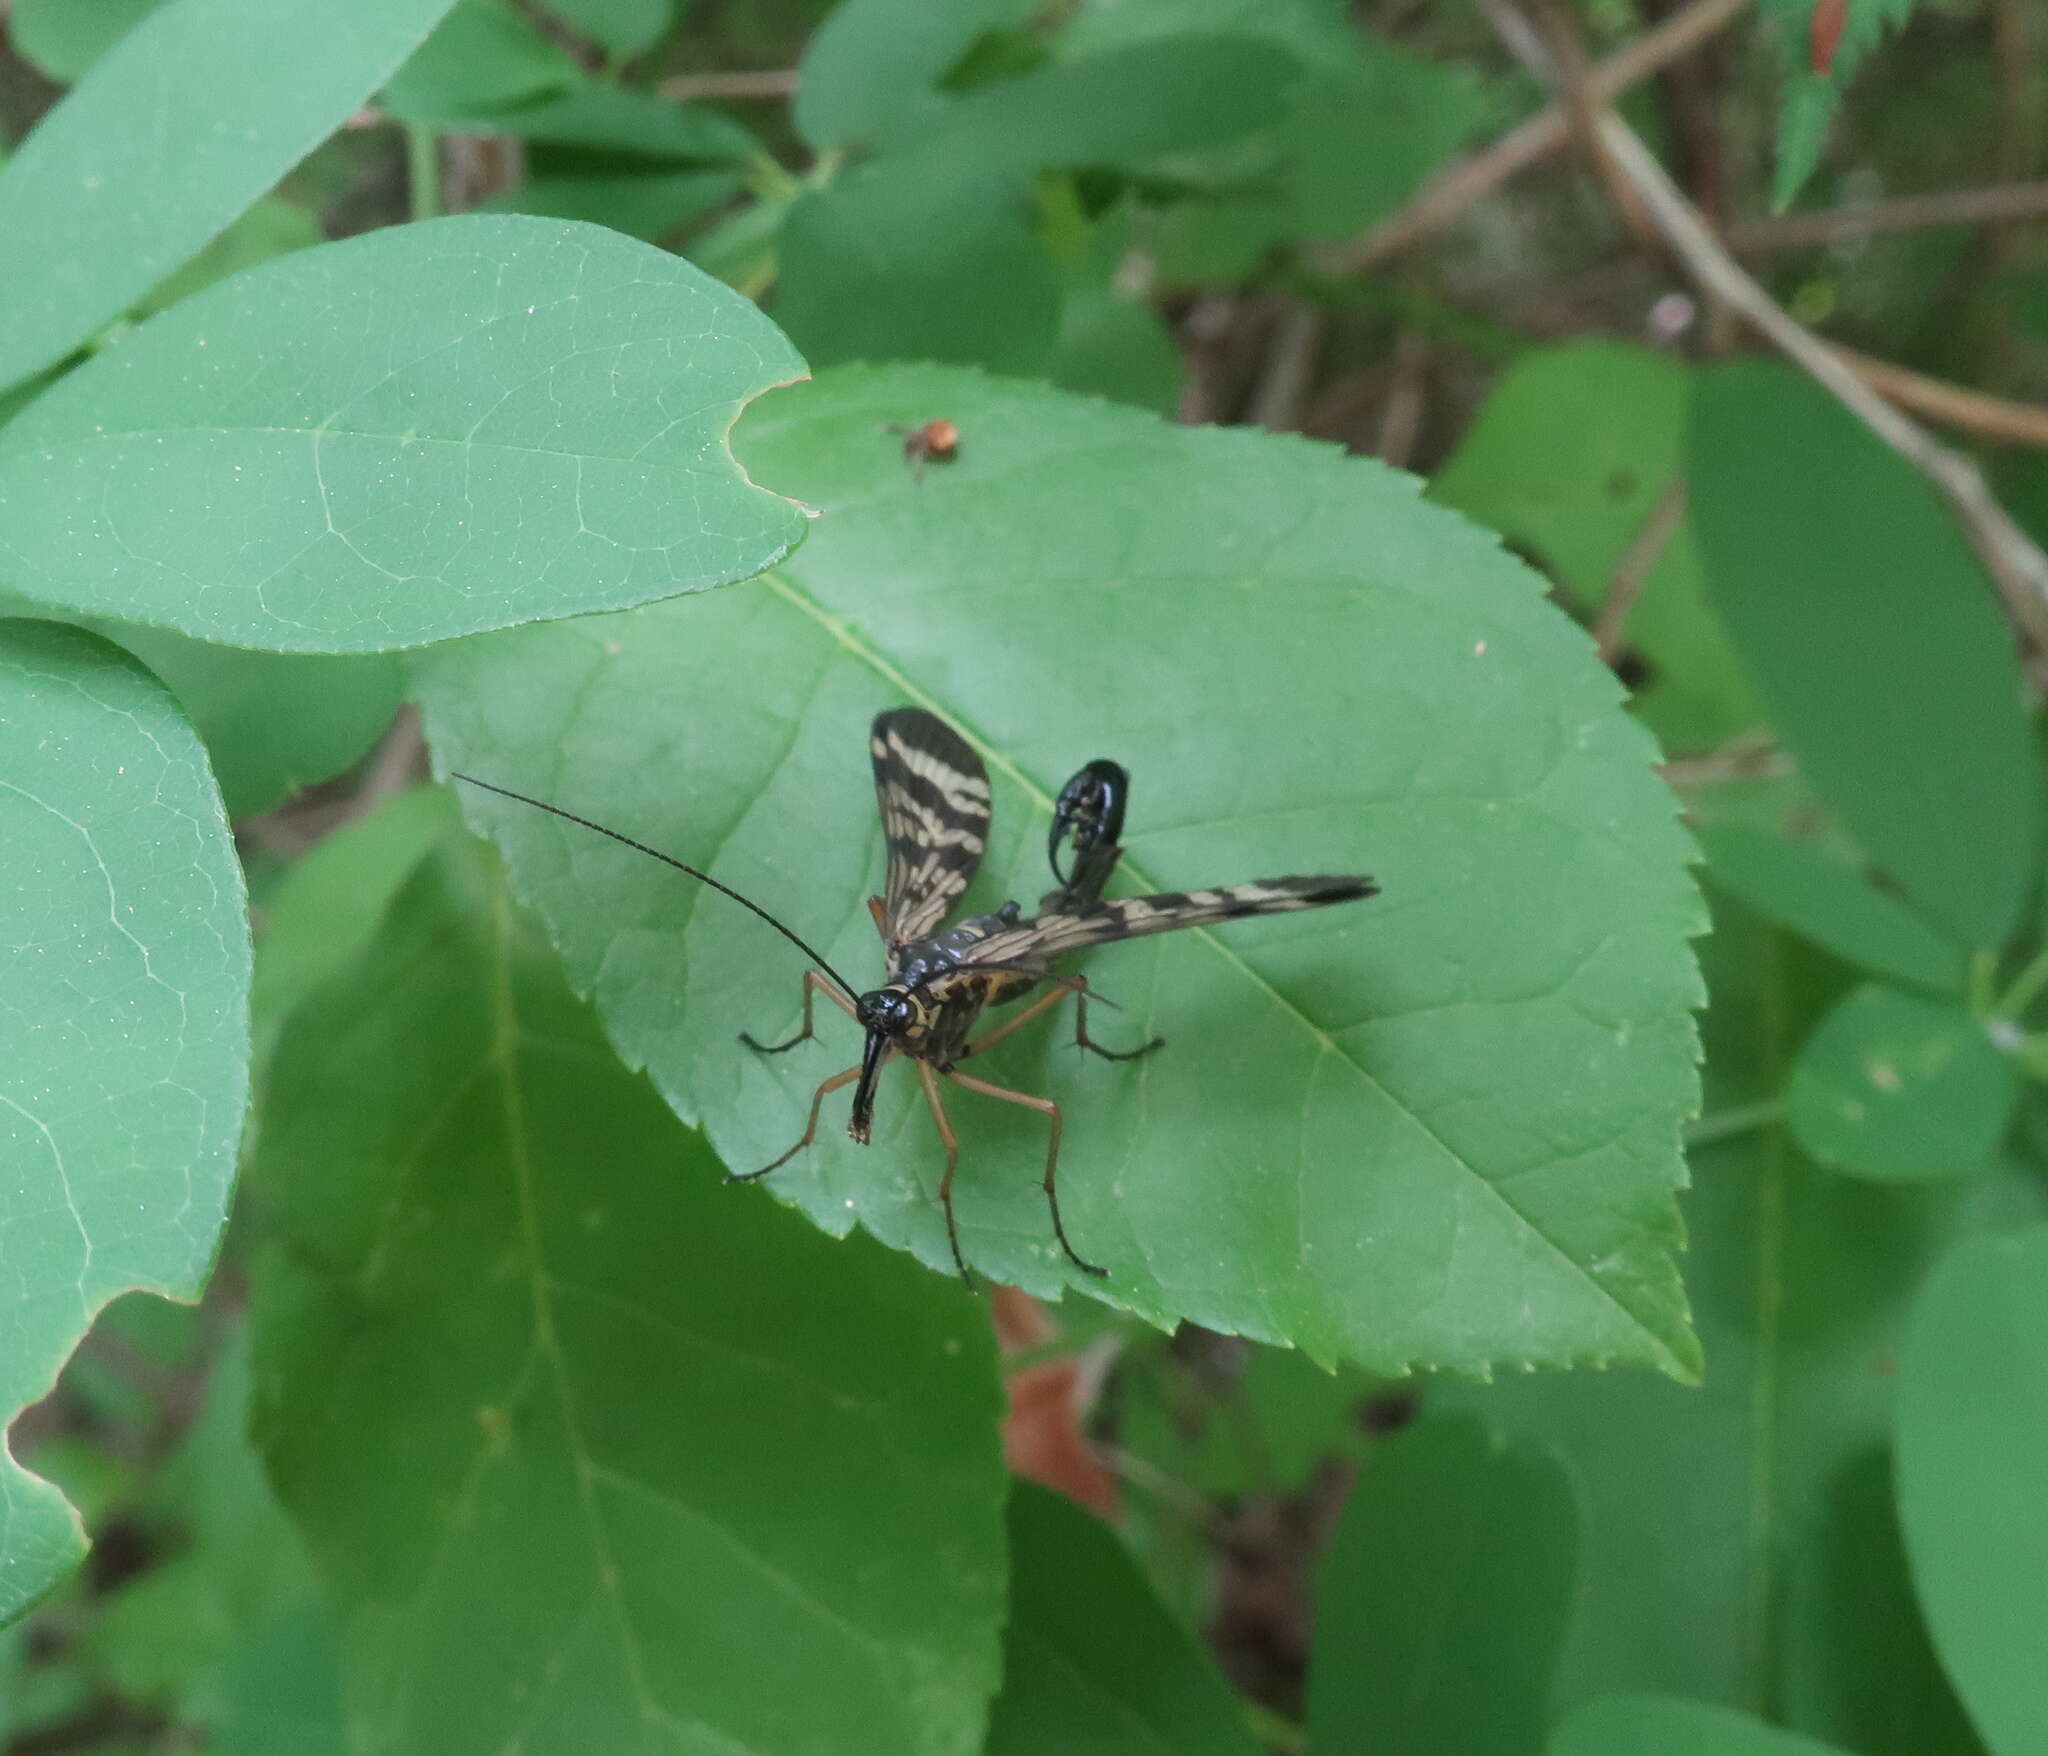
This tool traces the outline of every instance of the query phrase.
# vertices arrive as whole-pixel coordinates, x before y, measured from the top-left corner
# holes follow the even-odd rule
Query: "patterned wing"
[[[882,933],[892,948],[934,933],[967,888],[983,856],[991,815],[990,789],[982,762],[956,732],[930,713],[915,708],[886,711],[873,721],[871,744],[877,799],[888,853]]]
[[[1069,911],[1048,913],[992,934],[975,945],[970,966],[1041,966],[1067,954],[1101,944],[1249,916],[1297,911],[1374,896],[1378,889],[1372,878],[1360,876],[1289,876],[1201,890],[1095,902]]]

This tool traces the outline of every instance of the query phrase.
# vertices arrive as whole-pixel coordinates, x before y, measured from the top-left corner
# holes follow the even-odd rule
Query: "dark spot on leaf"
[[[1420,1411],[1420,1396],[1411,1390],[1390,1393],[1370,1399],[1361,1405],[1358,1414],[1359,1424],[1368,1435],[1378,1438],[1390,1436],[1410,1423]]]

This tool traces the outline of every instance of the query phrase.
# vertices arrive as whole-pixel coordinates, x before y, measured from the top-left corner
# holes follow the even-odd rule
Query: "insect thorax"
[[[994,932],[1015,924],[1020,909],[1013,901],[994,914],[971,917],[942,932],[901,946],[891,964],[891,982],[908,987],[921,987],[972,959],[974,948]]]

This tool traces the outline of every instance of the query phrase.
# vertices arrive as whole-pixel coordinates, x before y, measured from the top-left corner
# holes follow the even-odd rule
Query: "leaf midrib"
[[[266,437],[279,437],[320,442],[334,438],[361,439],[386,443],[400,449],[443,447],[560,459],[581,464],[596,461],[657,464],[669,469],[688,462],[672,457],[646,455],[648,450],[693,418],[688,415],[673,421],[631,452],[579,451],[515,444],[468,435],[372,430],[321,423],[289,426],[270,424],[203,425],[195,424],[156,428],[102,428],[86,433],[0,450],[0,466],[25,458],[47,458],[133,440],[152,439]],[[790,503],[766,489],[753,488],[763,498]],[[751,487],[750,483],[736,482],[734,486]]]
[[[594,1459],[584,1435],[573,1374],[554,1322],[558,1296],[580,1296],[625,1310],[625,1303],[552,1274],[544,1252],[520,1072],[521,1050],[539,1042],[522,1022],[511,947],[517,930],[510,893],[501,889],[493,899],[488,950],[492,976],[490,1048],[475,1077],[495,1083],[527,1268],[532,1314],[531,1349],[522,1376],[538,1360],[552,1382],[600,1591],[617,1623],[619,1649],[642,1716],[701,1727],[738,1751],[747,1749],[724,1728],[680,1719],[654,1692],[644,1661],[645,1638],[634,1625],[620,1581],[622,1571],[595,1491],[601,1482],[645,1496],[696,1523],[796,1605],[881,1661],[891,1655],[885,1643],[692,1503]],[[699,1348],[721,1351],[753,1370],[788,1376],[814,1392],[823,1390],[794,1367],[662,1324]],[[491,1454],[485,1446],[471,1467],[476,1470]],[[640,1321],[659,1322],[654,1313],[640,1311]]]
[[[1470,1163],[1418,1114],[1333,1037],[1288,1000],[1238,952],[1205,927],[1185,930],[1225,960],[1242,978],[1308,1034],[1323,1053],[1341,1060],[1451,1162],[1501,1204],[1530,1236],[1534,1237],[1654,1346],[1659,1366],[1683,1377],[1687,1371],[1668,1343],[1644,1318],[1545,1231],[1497,1185]],[[1041,811],[1051,813],[1054,798],[986,737],[965,726],[957,712],[916,683],[873,646],[857,636],[847,620],[833,615],[776,568],[760,574],[761,582],[828,632],[844,649],[916,703],[956,724],[987,761],[1017,785]],[[1162,887],[1137,864],[1126,859],[1121,868],[1150,889]]]

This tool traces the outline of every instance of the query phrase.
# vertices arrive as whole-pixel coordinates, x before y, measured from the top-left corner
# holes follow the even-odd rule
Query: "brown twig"
[[[2048,218],[2048,181],[2033,181],[1969,189],[1934,192],[1879,203],[1735,223],[1726,232],[1728,247],[1738,255],[1759,255],[1786,249],[1829,246],[1880,234],[1947,226],[2000,225]]]
[[[386,799],[423,781],[429,773],[423,726],[419,708],[411,702],[402,703],[369,762],[358,785],[333,828],[368,815]]]
[[[2048,408],[2017,402],[1968,389],[1835,344],[1824,344],[1865,382],[1891,402],[1940,425],[2001,443],[2048,448]]]
[[[1316,267],[1331,274],[1361,273],[1379,266],[1443,228],[1518,173],[1564,146],[1571,138],[1570,116],[1563,102],[1554,101],[1479,154],[1452,162],[1432,177],[1405,206],[1358,239],[1317,254]],[[1598,106],[1691,51],[1747,9],[1752,0],[1693,0],[1690,5],[1590,70],[1587,81],[1588,94]]]
[[[1656,501],[1615,566],[1592,630],[1601,662],[1612,665],[1620,650],[1627,617],[1633,608],[1650,573],[1684,519],[1687,499],[1684,479],[1674,479]]]
[[[1744,271],[1686,201],[1650,151],[1620,117],[1607,110],[1599,120],[1599,133],[1610,155],[1638,193],[1663,237],[1701,288],[1722,300],[1928,479],[1948,499],[2005,599],[2012,616],[2038,648],[2048,648],[2048,554],[1997,504],[1974,463],[1943,446],[1867,384],[1850,363],[1793,319]],[[1519,31],[1502,27],[1503,40],[1541,76],[1551,75],[1539,42],[1532,50],[1526,25]],[[1511,0],[1482,0],[1482,8],[1499,25]]]
[[[1609,159],[1600,140],[1596,124],[1603,103],[1593,89],[1593,71],[1575,20],[1561,0],[1532,0],[1532,24],[1546,46],[1556,73],[1556,90],[1566,109],[1570,137],[1605,189],[1610,203],[1637,245],[1653,257],[1661,255],[1659,240],[1633,191]]]
[[[2043,133],[2043,105],[2036,73],[2038,18],[2027,0],[1992,0],[1993,52],[1997,69],[1999,122],[1998,164],[2000,175],[2011,180],[2031,176],[2038,167]]]
[[[2048,409],[1970,389],[1816,338],[1817,345],[1827,347],[1883,397],[1927,421],[1993,443],[2048,447]],[[1534,290],[1542,302],[1519,310],[1515,318],[1524,331],[1538,333],[1578,333],[1583,329],[1582,305],[1625,297],[1647,297],[1644,263],[1633,254],[1614,257],[1601,265]]]
[[[1794,772],[1791,759],[1772,744],[1770,734],[1761,731],[1742,734],[1719,749],[1698,757],[1674,759],[1661,765],[1660,772],[1668,784],[1678,789],[1763,778],[1781,778]]]
[[[1326,316],[1322,309],[1305,301],[1294,301],[1283,310],[1264,367],[1256,385],[1246,417],[1248,423],[1273,431],[1296,430],[1300,426],[1302,409],[1326,326]]]
[[[1372,452],[1381,460],[1396,467],[1405,467],[1413,455],[1422,427],[1430,350],[1428,334],[1413,326],[1404,326],[1396,335],[1389,377]]]
[[[776,100],[791,97],[797,88],[798,74],[796,69],[712,72],[673,76],[660,82],[657,89],[662,97],[681,101],[704,100]]]
[[[1238,316],[1239,300],[1233,292],[1210,291],[1197,297],[1179,324],[1184,377],[1182,397],[1177,417],[1182,424],[1195,425],[1211,424],[1223,418],[1222,393],[1219,380],[1222,346]]]

